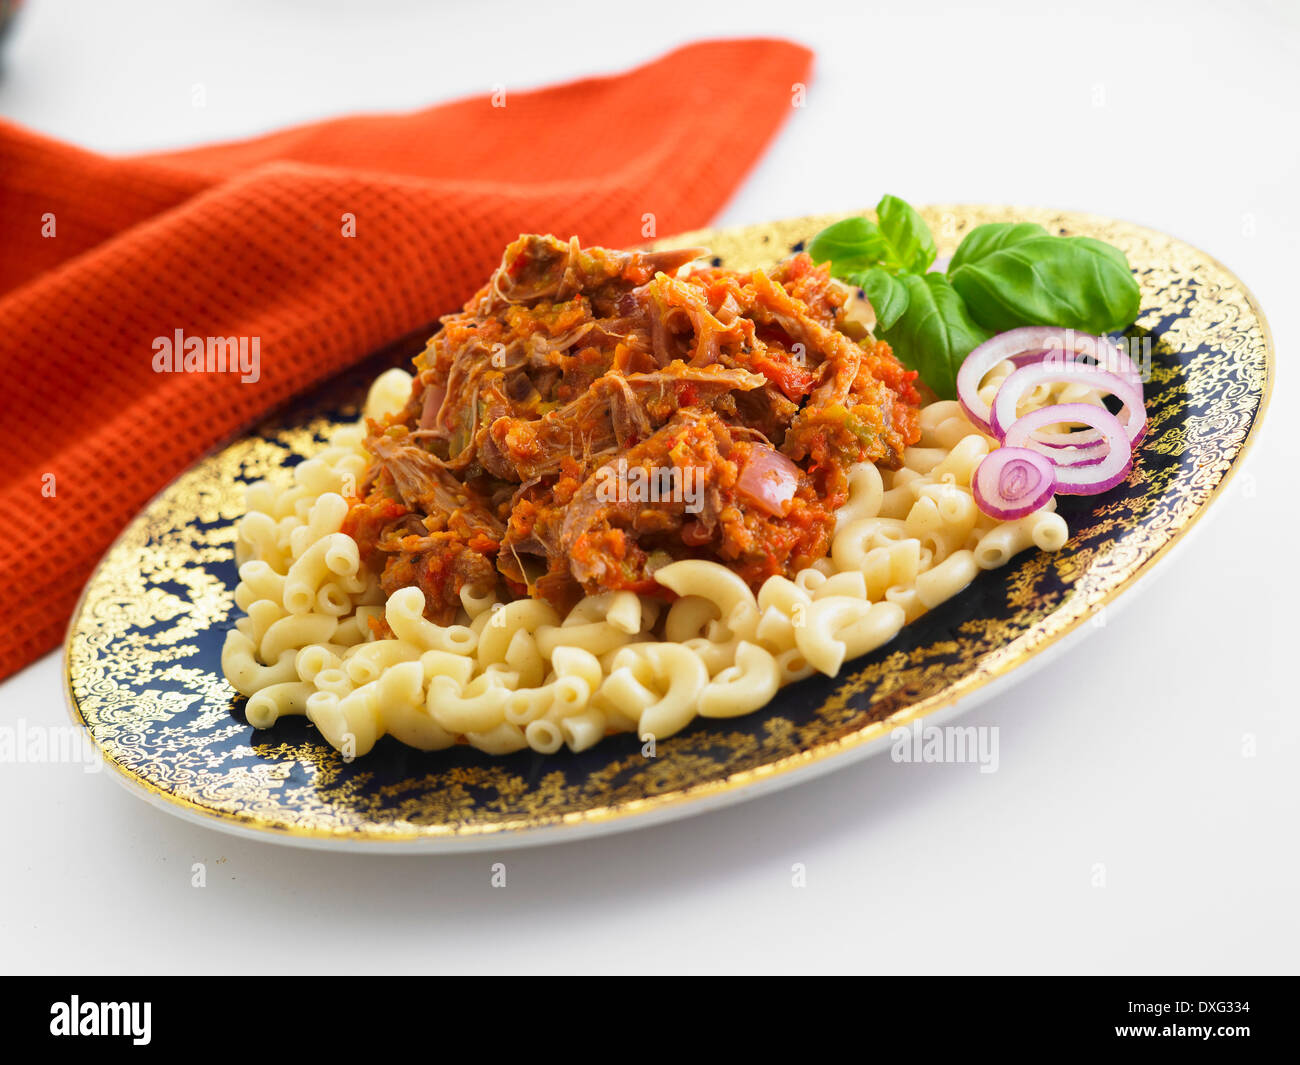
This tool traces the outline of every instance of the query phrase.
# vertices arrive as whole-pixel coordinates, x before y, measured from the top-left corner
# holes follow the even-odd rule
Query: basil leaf
[[[848,280],[878,265],[891,272],[906,271],[920,273],[925,271],[935,258],[936,248],[932,233],[920,215],[906,202],[891,195],[885,195],[877,206],[878,223],[863,217],[849,218],[825,228],[812,239],[807,250],[815,262],[831,262],[831,275]]]
[[[1087,237],[1079,236],[1071,238],[1060,238],[1072,240],[1078,244],[1092,249],[1097,253],[1110,259],[1124,270],[1131,273],[1128,262],[1124,253],[1114,246],[1102,241]]]
[[[890,246],[890,263],[899,269],[915,273],[924,273],[935,258],[937,249],[931,231],[918,212],[902,199],[886,194],[877,205],[878,226]]]
[[[815,263],[830,262],[832,276],[843,278],[850,274],[864,272],[883,260],[889,253],[890,249],[877,224],[860,215],[835,223],[819,232],[808,245],[808,252]]]
[[[1015,243],[958,266],[951,274],[952,285],[965,301],[973,318],[983,326],[997,332],[1025,325],[1053,325],[1098,334],[1120,330],[1135,321],[1140,308],[1140,290],[1122,252],[1091,238],[1039,236]]]
[[[874,267],[865,273],[848,279],[850,283],[860,287],[871,304],[876,317],[875,331],[879,333],[892,327],[906,310],[909,302],[908,292],[903,282],[880,267]]]
[[[923,276],[907,274],[898,278],[908,297],[907,308],[890,329],[883,330],[883,335],[905,366],[918,371],[920,378],[942,399],[956,398],[956,376],[962,362],[973,349],[989,338],[990,334],[971,318],[961,297],[942,273],[930,273]]]
[[[947,270],[949,277],[963,264],[980,260],[992,253],[1036,237],[1049,235],[1045,228],[1035,223],[989,223],[977,227],[970,231],[962,241],[953,256]]]

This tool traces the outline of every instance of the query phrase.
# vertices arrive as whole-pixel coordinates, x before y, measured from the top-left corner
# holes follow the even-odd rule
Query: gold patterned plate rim
[[[639,756],[611,750],[608,767],[591,761],[578,768],[535,755],[453,766],[423,762],[424,775],[386,784],[378,771],[347,776],[320,741],[263,741],[243,723],[209,646],[195,649],[184,641],[208,639],[230,627],[233,581],[226,588],[204,565],[233,567],[229,530],[237,479],[265,475],[250,466],[310,450],[321,419],[297,412],[215,451],[161,491],[119,536],[87,583],[70,623],[65,648],[65,688],[72,720],[85,727],[120,781],[155,805],[195,822],[249,837],[306,846],[391,852],[459,851],[554,842],[659,823],[753,797],[818,775],[876,752],[891,730],[923,718],[946,719],[983,701],[1076,644],[1095,612],[1136,587],[1196,525],[1235,474],[1259,432],[1275,379],[1275,355],[1267,320],[1250,290],[1217,259],[1175,238],[1133,223],[1072,211],[996,205],[941,205],[921,209],[943,254],[950,254],[968,229],[988,221],[1037,221],[1053,232],[1093,234],[1126,250],[1143,286],[1142,326],[1168,363],[1155,366],[1167,405],[1153,407],[1153,435],[1170,419],[1176,439],[1149,461],[1156,467],[1119,501],[1094,503],[1081,534],[1099,536],[1101,548],[1066,550],[1049,563],[1021,558],[986,582],[979,602],[1005,599],[1007,618],[970,615],[905,653],[887,648],[859,660],[836,680],[816,678],[782,689],[769,712],[697,725],[663,743],[653,770]],[[841,214],[679,234],[655,246],[705,244],[727,266],[747,268],[780,258]],[[205,558],[148,580],[134,573],[165,549]],[[190,602],[171,590],[177,580],[207,591]],[[197,500],[193,522],[178,519],[188,492]],[[803,690],[826,696],[816,707],[797,698]]]

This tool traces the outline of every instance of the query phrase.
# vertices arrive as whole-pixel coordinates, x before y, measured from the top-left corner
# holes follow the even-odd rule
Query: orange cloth
[[[340,118],[231,144],[125,158],[106,158],[0,122],[0,432],[3,472],[0,496],[0,677],[57,645],[85,578],[121,528],[160,488],[209,449],[278,404],[455,308],[486,279],[506,244],[522,231],[577,235],[586,243],[625,246],[642,240],[643,215],[653,214],[659,235],[704,225],[721,207],[791,110],[793,84],[807,80],[811,54],[784,40],[741,40],[695,43],[625,74],[506,95],[504,108],[485,95],[408,114]],[[260,337],[260,381],[242,384],[238,374],[154,373],[154,340],[181,329],[187,336]],[[344,213],[355,215],[355,237],[343,236]],[[55,477],[53,497],[42,494],[49,473]]]

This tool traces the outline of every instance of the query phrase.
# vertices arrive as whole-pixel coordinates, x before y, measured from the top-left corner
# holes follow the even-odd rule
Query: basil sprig
[[[1140,308],[1140,290],[1122,251],[1092,238],[1055,236],[1036,223],[997,223],[976,227],[962,240],[945,273],[927,272],[937,253],[932,233],[920,215],[903,200],[887,194],[876,207],[877,220],[849,218],[825,228],[810,242],[808,252],[816,262],[830,262],[832,275],[861,288],[877,314],[876,334],[889,342],[897,355],[941,398],[955,398],[956,374],[968,353],[994,333],[1026,325],[1055,325],[1101,335],[1123,329],[1135,320]]]
[[[833,275],[855,283],[852,278],[878,265],[891,272],[925,273],[936,256],[936,248],[932,233],[920,215],[907,202],[887,194],[876,207],[878,222],[858,216],[834,224],[821,231],[809,245],[809,253],[816,262],[831,261]]]

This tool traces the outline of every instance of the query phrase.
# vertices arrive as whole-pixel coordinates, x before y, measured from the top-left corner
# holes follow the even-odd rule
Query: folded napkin
[[[586,244],[628,245],[642,241],[649,214],[659,236],[705,224],[720,208],[791,110],[793,86],[808,79],[809,52],[777,39],[695,43],[625,74],[454,102],[414,113],[340,118],[240,142],[115,159],[78,149],[0,121],[0,444],[5,455],[0,483],[0,676],[9,675],[58,643],[85,578],[125,523],[166,483],[220,441],[288,398],[454,309],[486,279],[506,244],[523,231],[579,236]],[[257,338],[258,374],[156,372],[155,367],[179,329],[181,337]]]

